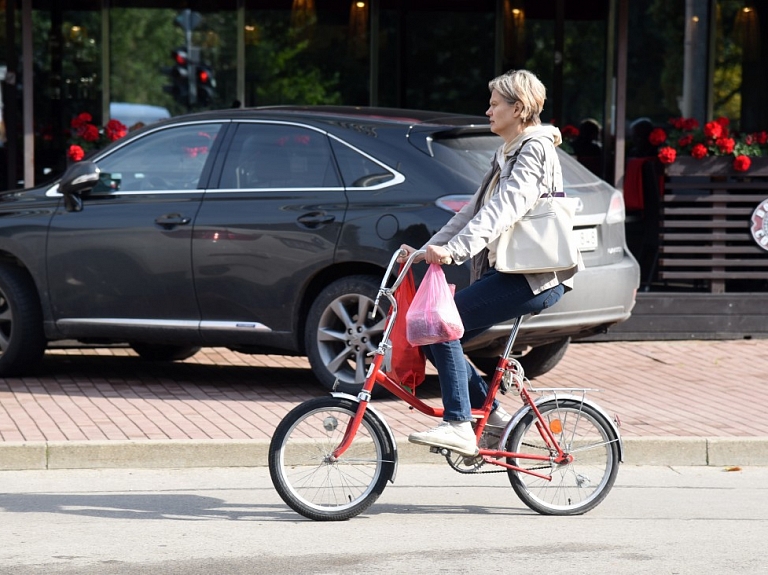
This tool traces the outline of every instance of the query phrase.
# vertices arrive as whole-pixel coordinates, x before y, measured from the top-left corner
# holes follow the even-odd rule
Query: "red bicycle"
[[[521,319],[517,318],[490,385],[488,396],[482,408],[471,410],[480,454],[468,458],[443,448],[431,447],[430,451],[443,455],[451,467],[461,473],[507,472],[512,488],[525,505],[538,513],[550,515],[574,515],[586,513],[604,500],[614,484],[623,455],[618,418],[610,416],[586,396],[590,388],[534,388],[525,377],[522,365],[511,355]],[[381,297],[386,297],[392,306],[381,342],[376,350],[363,387],[357,396],[334,392],[329,396],[306,401],[289,412],[276,428],[269,448],[269,470],[275,488],[285,503],[301,515],[314,520],[346,520],[360,514],[372,505],[383,491],[388,481],[394,482],[397,466],[397,447],[392,429],[371,404],[374,385],[380,385],[413,408],[440,419],[444,409],[427,405],[381,370],[391,349],[389,337],[399,314],[394,294],[420,251],[412,253],[391,286],[387,286],[401,251],[397,250],[392,257],[373,306],[374,315]],[[497,392],[518,394],[523,404],[503,430],[485,425]]]

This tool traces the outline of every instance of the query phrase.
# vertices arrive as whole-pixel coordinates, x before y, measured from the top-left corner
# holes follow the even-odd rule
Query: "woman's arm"
[[[490,199],[445,245],[455,261],[461,263],[472,257],[498,238],[500,234],[518,221],[534,204],[542,194],[547,191],[548,167],[552,160],[548,161],[547,155],[556,153],[552,142],[546,139],[534,139],[525,144],[518,155],[509,176],[503,168],[499,193],[493,195]]]

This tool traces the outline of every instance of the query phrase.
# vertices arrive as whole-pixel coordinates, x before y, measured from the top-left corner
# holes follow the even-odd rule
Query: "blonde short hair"
[[[546,98],[546,88],[536,75],[526,70],[512,70],[491,80],[488,85],[490,91],[496,90],[510,105],[516,101],[520,102],[523,108],[521,117],[526,125],[537,125],[541,123],[540,117]]]

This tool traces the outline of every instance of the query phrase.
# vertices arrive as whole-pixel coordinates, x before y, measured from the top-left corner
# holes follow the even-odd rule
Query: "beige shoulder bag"
[[[498,240],[495,267],[498,271],[508,273],[544,273],[573,268],[578,264],[578,250],[573,229],[573,221],[578,200],[574,198],[566,198],[555,190],[555,176],[553,173],[549,192],[540,198],[534,205],[517,223],[501,234]],[[523,147],[529,140],[525,140],[515,154],[515,160]]]

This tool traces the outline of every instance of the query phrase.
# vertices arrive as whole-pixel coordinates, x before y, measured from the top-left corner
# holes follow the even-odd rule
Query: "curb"
[[[115,441],[8,442],[0,444],[0,470],[26,470],[148,468],[240,467],[267,466],[269,440],[151,440]],[[651,438],[624,438],[624,464],[643,466],[768,466],[768,437],[697,438],[693,437],[657,437]],[[431,453],[423,446],[411,445],[405,437],[397,438],[398,458],[399,463],[443,463],[443,458]]]

